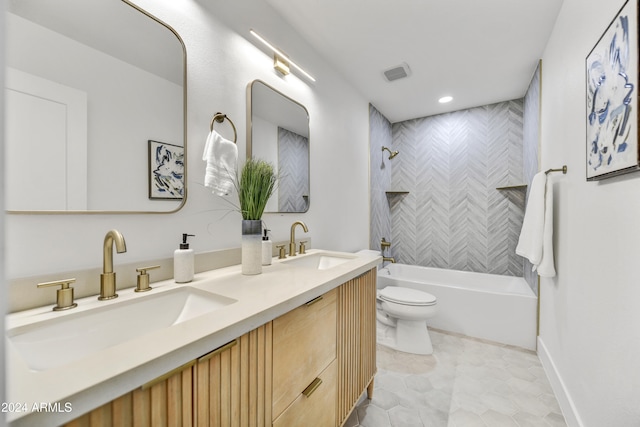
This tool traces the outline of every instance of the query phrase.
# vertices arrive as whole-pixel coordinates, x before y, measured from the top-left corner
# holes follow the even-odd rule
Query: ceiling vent
[[[391,68],[383,72],[385,79],[389,82],[408,77],[412,73],[407,63],[403,63],[399,65]]]

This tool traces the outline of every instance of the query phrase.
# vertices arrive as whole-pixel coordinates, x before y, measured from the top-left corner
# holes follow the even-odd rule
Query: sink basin
[[[236,300],[212,293],[188,287],[183,287],[152,295],[147,295],[105,306],[69,314],[59,318],[45,320],[7,330],[10,345],[14,346],[29,368],[35,371],[42,371],[64,365],[118,344],[186,321],[236,302]]]
[[[315,269],[322,270],[328,269],[342,264],[356,258],[356,256],[347,256],[324,253],[316,253],[314,254],[304,255],[284,261],[282,262],[290,265]]]

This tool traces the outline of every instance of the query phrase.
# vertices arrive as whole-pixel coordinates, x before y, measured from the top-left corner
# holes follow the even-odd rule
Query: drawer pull
[[[318,297],[311,300],[304,304],[307,306],[310,306],[322,300],[323,298],[322,294],[321,296]]]
[[[238,341],[236,338],[235,340],[223,345],[212,351],[202,356],[198,359],[198,362],[202,362],[208,360],[213,357],[237,345]]]
[[[308,398],[315,392],[318,387],[322,384],[322,380],[319,378],[317,378],[313,380],[313,382],[301,393],[304,395]]]
[[[148,382],[142,385],[140,389],[144,390],[148,389],[168,379],[182,371],[189,368],[195,364],[197,360],[193,360],[188,362]]]

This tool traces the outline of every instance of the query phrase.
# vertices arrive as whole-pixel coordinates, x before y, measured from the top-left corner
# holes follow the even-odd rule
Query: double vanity
[[[139,267],[138,288],[117,289],[112,262],[112,243],[119,252],[125,250],[122,235],[107,234],[99,295],[85,296],[98,291],[94,271],[84,270],[69,279],[40,283],[40,287],[59,287],[56,303],[37,308],[48,294],[26,278],[17,279],[11,288],[30,300],[11,294],[14,312],[6,317],[6,414],[11,426],[102,425],[177,426],[237,425],[242,426],[341,426],[366,388],[371,393],[375,370],[376,267],[381,257],[317,250],[273,262],[257,276],[241,275],[241,265],[228,266],[210,253],[199,255],[200,271],[189,284],[178,284],[172,279],[150,283],[146,271],[158,266]],[[13,2],[6,14],[8,42],[7,105],[11,153],[5,206],[11,214],[140,214],[177,212],[186,202],[187,181],[183,179],[182,198],[155,195],[152,162],[155,144],[171,147],[187,172],[186,108],[186,46],[176,31],[128,0],[70,0],[62,3],[42,0]],[[306,212],[309,208],[309,111],[301,104],[257,79],[247,85],[247,158],[287,159],[276,165],[281,174],[278,192],[265,212]],[[38,128],[20,123],[42,122],[58,109],[74,113],[55,115],[56,126],[48,125],[46,139],[29,132]],[[24,141],[47,140],[38,165]],[[70,169],[57,168],[61,179],[55,180],[49,164],[68,164]],[[119,277],[131,286],[132,267],[128,266]],[[29,182],[47,182],[47,186],[24,187]],[[38,99],[37,111],[24,97]],[[295,254],[293,227],[289,251]],[[159,274],[169,271],[166,258]],[[133,175],[112,174],[116,169]]]
[[[13,425],[111,425],[119,422],[153,426],[190,425],[243,425],[300,426],[341,426],[365,389],[371,394],[375,371],[375,313],[376,267],[381,257],[309,249],[307,254],[276,261],[259,275],[247,276],[241,274],[239,265],[198,273],[190,284],[180,285],[171,280],[156,282],[150,292],[136,293],[133,288],[118,291],[118,299],[100,301],[94,296],[76,300],[78,307],[69,310],[52,311],[50,306],[11,314],[7,318],[8,401],[16,405],[8,420]],[[43,403],[46,407],[40,411],[32,409]]]

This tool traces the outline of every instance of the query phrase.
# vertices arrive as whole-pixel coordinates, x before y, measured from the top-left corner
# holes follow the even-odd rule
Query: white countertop
[[[215,311],[110,347],[68,364],[43,371],[31,371],[5,335],[7,373],[7,403],[14,408],[5,415],[12,426],[60,424],[71,420],[90,410],[114,399],[167,372],[188,362],[266,323],[312,299],[373,268],[381,261],[380,255],[363,254],[349,261],[325,270],[320,270],[289,265],[275,258],[271,266],[264,266],[261,275],[243,276],[239,265],[196,274],[193,281],[187,284],[177,284],[172,280],[152,283],[153,290],[145,293],[135,293],[132,288],[118,291],[119,298],[101,302],[94,296],[77,300],[78,308],[55,313],[47,306],[8,315],[5,322],[7,330],[39,321],[56,318],[81,311],[155,294],[180,287],[189,286],[221,295],[238,301]],[[319,252],[341,256],[355,256],[351,254],[316,249],[307,251],[309,256]],[[33,412],[34,405],[53,404],[60,401],[60,406],[49,407],[49,411]]]

